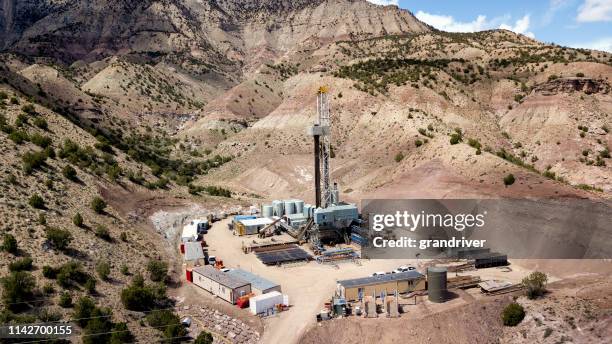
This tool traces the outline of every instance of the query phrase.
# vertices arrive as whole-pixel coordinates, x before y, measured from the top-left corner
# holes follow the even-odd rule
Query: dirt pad
[[[433,314],[422,319],[389,319],[385,318],[369,319],[354,317],[329,321],[320,323],[305,334],[299,343],[310,344],[327,343],[331,344],[338,343],[348,344],[353,343],[441,343],[464,344],[493,343],[498,342],[498,337],[503,328],[503,324],[499,315],[505,306],[511,302],[511,298],[507,296],[474,303],[445,312]]]

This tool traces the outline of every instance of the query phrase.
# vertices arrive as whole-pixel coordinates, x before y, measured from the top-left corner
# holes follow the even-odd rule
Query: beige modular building
[[[244,280],[231,276],[226,273],[220,271],[209,265],[201,267],[197,267],[193,269],[193,283],[203,289],[208,291],[214,295],[230,303],[235,304],[240,297],[251,293],[251,287],[250,283]]]
[[[383,291],[388,295],[393,295],[396,291],[401,294],[422,290],[426,290],[426,281],[425,276],[415,271],[408,271],[406,272],[390,274],[338,281],[338,287],[342,297],[349,301],[354,301],[359,300],[367,296],[372,296],[379,297]]]

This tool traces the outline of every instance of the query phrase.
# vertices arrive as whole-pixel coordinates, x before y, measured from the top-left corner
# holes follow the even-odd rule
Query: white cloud
[[[452,32],[470,32],[487,30],[493,27],[487,22],[486,16],[480,15],[474,20],[470,22],[460,22],[455,20],[452,16],[432,14],[422,11],[418,11],[415,16],[420,20],[440,30]]]
[[[525,15],[525,16],[519,19],[515,22],[514,26],[511,26],[507,24],[501,24],[499,28],[515,32],[515,33],[522,34],[529,37],[534,38],[535,36],[533,33],[528,31],[530,26],[530,15]]]
[[[578,22],[587,22],[608,21],[612,21],[612,0],[586,0],[579,8],[577,18],[576,18]]]
[[[569,44],[569,46],[576,48],[580,48],[596,50],[611,52],[612,54],[612,36],[610,37],[606,37],[594,40],[589,42],[585,42],[573,44]]]
[[[399,4],[399,0],[366,0],[369,2],[378,5],[386,6],[389,5],[394,5],[398,6]]]
[[[549,6],[543,17],[543,23],[547,25],[548,24],[550,23],[558,11],[571,4],[572,0],[550,0],[549,2]]]
[[[489,21],[485,15],[478,15],[473,21],[465,22],[457,21],[454,17],[447,15],[432,14],[422,11],[418,11],[415,15],[418,19],[440,30],[452,32],[474,32],[498,28],[505,29],[534,38],[534,34],[528,31],[530,26],[530,16],[526,15],[518,20],[512,25],[507,24],[509,17],[507,16],[494,18]]]

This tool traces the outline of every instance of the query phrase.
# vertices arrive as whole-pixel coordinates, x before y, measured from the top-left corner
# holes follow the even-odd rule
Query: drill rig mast
[[[331,139],[331,128],[330,111],[328,95],[329,89],[325,86],[318,88],[317,107],[319,117],[318,122],[321,128],[327,128],[323,130],[320,152],[322,163],[322,167],[321,171],[323,188],[322,193],[322,199],[325,209],[333,204],[333,199],[331,187],[330,176]]]

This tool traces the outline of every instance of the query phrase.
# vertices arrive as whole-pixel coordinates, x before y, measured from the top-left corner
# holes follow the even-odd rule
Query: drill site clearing
[[[375,237],[373,240],[373,246],[377,248],[417,248],[422,250],[430,248],[484,248],[487,240],[470,240],[463,237],[460,239],[454,238],[446,240],[440,239],[422,239],[418,240],[414,238],[406,237],[402,237],[398,239],[391,240],[380,237]]]

